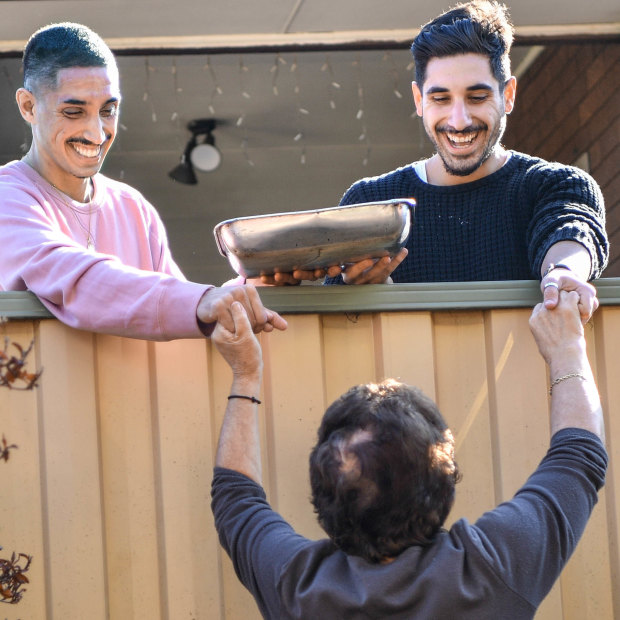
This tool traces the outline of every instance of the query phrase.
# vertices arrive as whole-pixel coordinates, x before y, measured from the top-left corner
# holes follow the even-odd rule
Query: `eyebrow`
[[[87,105],[87,101],[76,99],[70,98],[63,101],[62,103],[72,105]],[[103,104],[104,106],[113,103],[118,103],[121,99],[116,97],[111,97]]]
[[[467,87],[466,90],[469,91],[478,91],[483,90],[487,91],[491,91],[494,89],[491,85],[484,83],[477,83]],[[439,86],[433,86],[426,90],[426,94],[444,93],[451,91],[448,88]]]

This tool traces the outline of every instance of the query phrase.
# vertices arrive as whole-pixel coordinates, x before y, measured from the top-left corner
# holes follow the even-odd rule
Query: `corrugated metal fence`
[[[1,334],[24,345],[36,340],[29,369],[44,368],[39,387],[27,393],[0,388],[0,433],[19,446],[1,466],[0,529],[1,558],[15,551],[34,555],[27,591],[19,605],[2,605],[0,617],[12,620],[246,620],[260,617],[253,602],[237,581],[227,557],[223,557],[213,528],[209,499],[214,449],[229,387],[230,372],[208,341],[153,343],[74,331],[54,320],[9,322],[0,327]],[[303,533],[313,538],[321,535],[308,500],[307,459],[324,408],[351,385],[392,376],[418,386],[435,399],[457,436],[457,458],[463,474],[452,516],[473,519],[517,490],[542,457],[549,441],[546,372],[529,331],[527,308],[476,311],[303,314],[288,316],[289,331],[261,336],[265,360],[261,421],[266,491],[274,506]],[[542,619],[610,619],[620,616],[620,379],[620,307],[601,307],[587,330],[589,350],[604,403],[611,464],[608,482],[578,550],[536,617]]]

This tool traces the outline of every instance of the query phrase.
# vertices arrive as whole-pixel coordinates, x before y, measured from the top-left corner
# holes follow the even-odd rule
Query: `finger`
[[[393,267],[392,271],[399,265],[401,264],[408,254],[408,250],[405,246],[393,257],[392,261],[392,265]]]
[[[552,280],[547,280],[543,286],[543,302],[546,308],[552,309],[556,307],[559,301],[559,288],[558,283]]]
[[[219,300],[214,308],[217,324],[222,326],[226,330],[229,332],[234,333],[235,329],[234,324],[230,310],[230,306],[223,301],[225,300]]]
[[[580,297],[577,305],[581,319],[582,323],[585,325],[589,320],[598,306],[598,301],[596,298],[592,298]]]
[[[305,272],[284,273],[281,272],[274,275],[275,285],[295,285],[300,284],[301,280]],[[301,273],[302,277],[298,277],[295,273]]]
[[[392,271],[391,265],[392,263],[392,259],[386,256],[379,259],[364,275],[366,283],[381,282],[385,281]]]
[[[389,257],[381,257],[371,268],[366,270],[355,282],[355,284],[375,284],[386,283],[390,279],[389,276],[398,264],[393,262],[395,261]]]
[[[239,339],[251,330],[250,322],[243,304],[238,301],[234,301],[230,307],[230,311],[234,327],[235,334]]]
[[[232,306],[219,312],[218,313],[218,318],[214,329],[211,335],[211,339],[216,342],[229,342],[235,338],[236,330],[235,321],[232,312]]]
[[[339,265],[334,265],[327,268],[327,276],[332,278],[337,276],[341,274],[343,270],[341,266]]]
[[[256,288],[252,284],[248,284],[243,287],[242,299],[237,300],[242,302],[247,314],[251,326],[254,330],[259,325],[261,330],[267,319],[267,314]]]
[[[280,315],[276,312],[272,310],[267,309],[268,320],[264,327],[264,331],[272,331],[273,329],[277,329],[283,331],[287,329],[288,325],[287,321]]]
[[[361,284],[367,281],[367,272],[371,270],[375,266],[377,262],[382,262],[375,259],[366,259],[351,265],[343,272],[343,280],[347,283],[352,283]],[[385,261],[386,256],[381,260]]]

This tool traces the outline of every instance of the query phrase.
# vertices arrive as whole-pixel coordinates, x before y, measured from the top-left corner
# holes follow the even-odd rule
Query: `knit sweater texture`
[[[512,151],[508,162],[494,173],[472,182],[448,186],[436,186],[422,181],[414,170],[414,163],[376,177],[361,179],[352,185],[341,200],[342,205],[382,201],[400,198],[413,198],[416,202],[411,233],[406,243],[409,254],[390,276],[395,283],[446,281],[485,281],[539,279],[542,262],[549,248],[557,242],[568,240],[580,243],[588,250],[592,263],[590,279],[599,277],[608,261],[609,245],[605,227],[604,201],[599,187],[592,177],[579,169]],[[342,283],[342,277],[326,279],[325,284]]]

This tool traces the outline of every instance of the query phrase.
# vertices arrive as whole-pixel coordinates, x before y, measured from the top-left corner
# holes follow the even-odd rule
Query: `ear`
[[[415,105],[416,109],[417,115],[421,117],[423,116],[423,111],[422,100],[423,98],[421,90],[415,80],[412,84],[412,91]]]
[[[16,100],[20,112],[25,121],[29,123],[33,123],[34,119],[35,97],[33,93],[24,88],[19,88],[16,93]]]
[[[516,96],[517,85],[517,81],[515,76],[511,76],[507,82],[505,86],[503,95],[504,97],[504,106],[506,114],[510,114],[514,108],[514,104]]]

